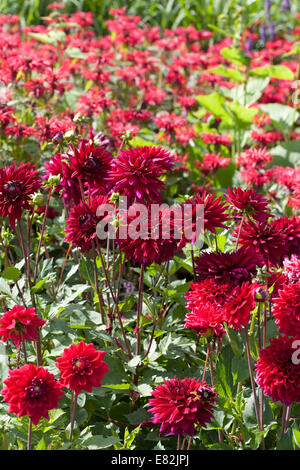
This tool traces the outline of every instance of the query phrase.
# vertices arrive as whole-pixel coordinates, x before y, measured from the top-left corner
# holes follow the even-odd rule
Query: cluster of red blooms
[[[5,400],[9,405],[9,412],[21,417],[27,414],[32,421],[36,426],[42,417],[49,419],[49,411],[58,407],[58,403],[63,394],[62,388],[67,387],[77,395],[82,391],[92,392],[92,387],[100,387],[103,377],[109,370],[107,365],[104,361],[105,352],[96,350],[93,344],[87,344],[82,341],[77,344],[73,344],[64,350],[63,355],[57,359],[56,365],[60,372],[59,381],[44,367],[30,363],[9,371],[9,377],[3,381],[5,387],[1,392]],[[38,341],[38,331],[46,322],[38,317],[34,308],[26,308],[22,306],[16,306],[4,313],[0,320],[0,334],[2,341],[7,342],[10,338],[17,347],[24,341]]]

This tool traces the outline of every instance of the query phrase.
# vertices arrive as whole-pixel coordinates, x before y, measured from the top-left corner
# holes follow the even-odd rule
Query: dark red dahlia
[[[71,145],[70,146],[70,151],[68,154],[70,161],[70,165],[73,171],[72,176],[80,179],[84,182],[85,180],[90,186],[95,186],[105,192],[106,190],[108,173],[111,167],[112,155],[103,148],[102,146],[96,147],[93,142],[89,142],[85,140],[81,140],[78,145],[78,149]]]
[[[109,214],[105,211],[102,215],[97,215],[97,211],[99,207],[103,207],[110,202],[108,202],[108,196],[92,196],[89,202],[82,202],[72,207],[66,222],[67,224],[65,231],[67,233],[66,240],[72,243],[73,246],[80,247],[83,252],[91,249],[93,240],[97,237],[97,224]],[[101,239],[98,243],[102,243]]]
[[[126,224],[124,217],[125,213],[120,214],[120,226],[122,229],[118,231],[117,242],[121,249],[125,254],[127,258],[131,260],[133,264],[142,264],[149,266],[153,263],[161,264],[171,259],[174,255],[178,248],[181,232],[176,235],[174,221],[174,217],[167,207],[157,212],[157,217],[153,217],[152,209],[155,210],[155,206],[159,205],[146,206],[141,204],[133,204],[126,213]]]
[[[202,222],[203,226],[201,231],[206,230],[216,234],[216,228],[226,228],[225,222],[230,218],[226,211],[227,208],[225,203],[221,202],[221,196],[214,198],[214,194],[210,194],[205,191],[202,193],[197,195],[193,198],[188,200],[182,204],[182,215],[183,221],[182,225],[185,233],[190,233],[197,234],[197,218],[202,217]],[[186,237],[183,233],[183,237],[178,248],[182,248],[189,241],[195,242],[195,237],[191,240],[186,238]],[[202,205],[203,207],[203,212],[199,212]],[[189,209],[189,204],[192,209]]]
[[[158,385],[152,393],[153,397],[149,401],[150,411],[154,416],[152,420],[154,424],[160,424],[160,432],[166,435],[170,435],[181,436],[185,434],[192,436],[195,434],[197,425],[205,427],[211,421],[215,407],[216,397],[216,393],[206,382],[193,378],[187,378],[180,380],[176,377],[173,379],[165,380],[163,384]]]
[[[294,216],[290,217],[282,217],[274,220],[270,222],[270,225],[285,235],[285,250],[286,251],[285,256],[289,258],[292,254],[299,255],[300,251],[300,216]]]
[[[136,202],[156,202],[161,199],[161,195],[159,191],[164,189],[164,183],[159,178],[168,171],[172,169],[174,165],[173,158],[168,151],[160,147],[151,147],[145,146],[121,151],[119,155],[112,161],[112,169],[109,173],[109,180],[113,187],[113,191],[128,197],[129,203]]]
[[[258,384],[267,396],[272,398],[273,401],[280,401],[286,405],[290,405],[294,402],[300,402],[300,366],[293,359],[295,352],[294,343],[296,337],[280,336],[277,338],[270,339],[270,346],[260,350],[259,357],[256,366],[256,380]]]
[[[239,243],[245,248],[252,248],[259,254],[260,254],[266,264],[277,265],[283,261],[286,253],[286,237],[283,231],[270,224],[248,221],[247,223],[243,223],[239,238]],[[233,236],[238,239],[239,227],[237,227]]]
[[[209,278],[199,282],[191,283],[190,290],[186,293],[185,297],[187,301],[186,306],[191,312],[186,313],[185,322],[185,328],[191,328],[197,332],[197,333],[210,336],[212,334],[219,338],[226,332],[223,324],[225,320],[223,305],[227,296],[228,285],[218,284],[215,283],[214,279]]]
[[[300,281],[297,282],[283,285],[279,291],[278,296],[273,299],[273,315],[275,319],[275,322],[278,326],[281,333],[289,335],[289,336],[300,335]]]
[[[54,409],[58,407],[58,403],[63,394],[62,390],[62,386],[47,369],[42,366],[38,367],[33,364],[27,364],[19,368],[9,371],[9,377],[2,382],[6,387],[1,392],[5,400],[9,405],[9,413],[14,413],[20,417],[26,415],[32,420],[33,424],[37,425],[41,417],[49,419],[49,410]]]
[[[26,308],[23,306],[18,306],[16,305],[10,310],[4,313],[0,320],[0,333],[1,339],[4,343],[10,339],[17,348],[22,343],[22,339],[32,341],[37,341],[39,336],[37,328],[42,327],[45,323],[45,321],[38,317],[34,308]]]
[[[95,349],[92,343],[88,344],[82,341],[80,343],[71,345],[70,347],[65,349],[62,356],[58,358],[56,364],[61,373],[60,381],[63,385],[68,387],[72,390],[74,390],[77,396],[82,391],[92,392],[92,387],[101,387],[101,382],[104,376],[110,370],[104,361],[105,351],[100,351]]]
[[[241,285],[243,282],[250,281],[257,271],[257,266],[261,265],[262,261],[261,257],[254,250],[250,249],[241,248],[235,251],[226,253],[216,252],[205,253],[199,257],[195,257],[195,271],[197,282],[209,278],[213,278],[218,283],[227,283],[233,285]]]
[[[244,215],[249,216],[256,220],[260,222],[264,222],[273,215],[269,211],[267,198],[266,200],[261,193],[257,193],[251,189],[243,190],[237,187],[232,190],[229,188],[227,189],[228,195],[225,194],[224,196],[229,203],[235,208],[235,216],[240,216]]]
[[[240,286],[236,286],[233,290],[229,291],[224,308],[224,312],[225,320],[228,324],[229,327],[237,330],[241,330],[242,326],[247,326],[250,320],[250,315],[251,311],[255,308],[255,290],[257,286],[256,284],[250,284],[249,282],[245,282]]]
[[[284,264],[285,271],[288,278],[289,282],[297,282],[300,278],[300,258],[295,255],[292,255],[290,259],[285,259],[283,264]]]
[[[81,193],[80,186],[78,178],[73,176],[73,170],[68,161],[66,160],[67,156],[64,154],[57,154],[50,158],[49,162],[45,162],[45,173],[44,178],[48,180],[49,177],[54,176],[60,176],[60,183],[56,186],[55,191],[62,191],[62,197],[68,201],[76,204],[81,201]]]
[[[10,165],[0,169],[0,216],[4,217],[8,216],[12,228],[15,229],[15,222],[21,219],[22,210],[27,209],[32,209],[32,206],[29,204],[30,196],[40,189],[42,185],[42,183],[37,171],[34,170],[35,166],[29,163],[21,163],[19,167],[17,167],[15,161]]]

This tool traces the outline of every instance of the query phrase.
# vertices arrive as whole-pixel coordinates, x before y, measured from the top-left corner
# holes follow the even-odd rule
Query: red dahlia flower
[[[300,259],[296,255],[292,255],[290,259],[285,259],[283,264],[289,280],[291,282],[297,282],[300,278]]]
[[[290,217],[282,217],[271,221],[270,225],[275,228],[279,231],[284,234],[285,238],[285,256],[289,257],[294,254],[297,255],[300,253],[300,216],[294,216]]]
[[[73,246],[80,247],[83,252],[91,249],[93,240],[97,237],[97,224],[106,217],[107,213],[106,212],[100,216],[97,215],[97,209],[103,205],[108,204],[108,196],[92,196],[89,202],[81,202],[72,208],[66,221],[67,225],[65,230],[67,234],[65,238],[67,241],[71,242]]]
[[[187,200],[186,202],[182,204],[182,210],[183,222],[185,233],[196,233],[196,218],[201,216],[198,209],[200,205],[203,205],[203,221],[204,229],[216,234],[216,228],[227,228],[224,224],[229,218],[229,216],[226,212],[227,207],[225,203],[221,202],[221,196],[215,199],[214,198],[214,194],[208,194],[205,190],[202,194],[198,194],[192,199]],[[181,248],[189,241],[195,242],[195,239],[189,240],[183,235],[183,237],[178,248]],[[192,205],[191,215],[188,211],[184,210],[185,205]]]
[[[255,290],[257,286],[256,284],[252,284],[245,282],[240,286],[236,286],[233,290],[229,291],[224,308],[224,312],[225,320],[228,324],[229,327],[237,330],[241,330],[242,326],[247,326],[250,320],[250,315],[251,311],[255,308]]]
[[[279,290],[278,297],[273,298],[273,315],[275,319],[275,322],[278,326],[281,333],[289,335],[289,336],[300,335],[300,281],[295,283],[287,284],[283,285],[281,290]]]
[[[194,435],[196,431],[196,426],[201,426],[205,427],[212,419],[216,397],[216,392],[203,381],[199,382],[196,378],[187,378],[180,380],[176,377],[173,379],[165,380],[163,384],[158,385],[152,394],[154,398],[149,399],[150,412],[155,415],[152,420],[154,424],[160,424],[160,432],[166,435],[182,436],[183,434]]]
[[[279,230],[273,225],[265,223],[255,223],[251,221],[243,223],[239,238],[239,243],[245,248],[252,248],[259,254],[260,254],[266,264],[278,265],[282,262],[286,253],[286,237],[283,231]],[[237,239],[239,231],[239,227],[237,227],[233,236]]]
[[[24,340],[34,341],[38,341],[38,333],[37,329],[45,324],[45,321],[38,317],[34,308],[26,308],[23,306],[18,306],[16,305],[10,310],[4,313],[0,320],[0,335],[3,342],[7,342],[9,338],[17,348],[22,342],[22,335]]]
[[[104,361],[105,351],[100,351],[95,349],[93,344],[88,344],[82,341],[77,344],[73,344],[68,348],[64,349],[62,357],[57,358],[56,364],[61,373],[60,381],[63,385],[68,387],[72,390],[74,390],[77,396],[82,391],[92,392],[92,387],[101,387],[101,381],[109,369],[107,365]]]
[[[223,324],[225,320],[223,305],[227,296],[228,285],[220,284],[216,284],[213,278],[209,278],[197,283],[191,283],[190,290],[186,293],[185,297],[187,301],[186,306],[191,312],[186,313],[185,322],[185,328],[191,328],[200,334],[209,335],[212,333],[220,339],[225,332],[225,329]]]
[[[131,260],[133,264],[142,264],[149,266],[153,263],[161,264],[171,259],[174,255],[178,248],[178,244],[181,233],[176,238],[174,232],[174,217],[169,212],[168,208],[162,209],[159,213],[157,219],[151,217],[151,206],[141,206],[146,210],[144,227],[138,222],[140,215],[134,217],[130,215],[136,207],[136,213],[140,213],[138,207],[141,205],[132,205],[126,213],[127,224],[124,220],[125,213],[120,215],[120,225],[124,228],[126,232],[123,237],[120,229],[118,235],[117,242],[121,249],[125,254],[127,258]],[[131,230],[132,227],[137,227],[136,233]]]
[[[8,216],[12,229],[15,229],[15,224],[16,220],[20,220],[22,214],[22,210],[27,209],[32,209],[32,206],[29,204],[30,196],[40,189],[42,184],[38,175],[38,171],[34,171],[35,166],[29,163],[21,163],[19,167],[17,167],[15,161],[10,165],[0,169],[0,216],[4,217]]]
[[[195,257],[195,271],[197,282],[209,278],[213,278],[218,283],[227,283],[233,285],[241,285],[243,282],[250,281],[257,271],[257,266],[261,265],[262,261],[261,257],[252,249],[241,248],[237,250],[229,253],[223,253],[217,252],[205,253],[199,257]]]
[[[129,198],[129,203],[136,202],[156,202],[161,199],[160,190],[164,189],[164,183],[158,178],[174,167],[173,158],[169,152],[159,147],[151,147],[146,146],[132,149],[124,150],[112,161],[112,169],[109,173],[109,180],[113,186],[113,191]]]
[[[224,195],[225,199],[237,210],[235,215],[239,215],[239,211],[243,215],[251,216],[256,220],[260,222],[265,222],[268,218],[272,216],[268,209],[268,203],[267,199],[263,198],[262,193],[256,193],[253,189],[243,190],[237,187],[232,190],[228,187],[228,195]]]
[[[7,386],[1,392],[5,400],[9,405],[9,413],[14,413],[20,417],[26,415],[32,420],[33,424],[37,425],[41,417],[49,419],[49,410],[57,408],[59,400],[63,394],[61,390],[62,386],[47,369],[42,366],[38,367],[33,364],[27,364],[19,368],[9,371],[9,377],[2,382]]]
[[[277,338],[270,339],[270,346],[260,350],[260,354],[256,366],[256,380],[259,385],[267,396],[272,398],[273,401],[280,401],[284,404],[289,406],[294,402],[300,402],[300,366],[293,361],[293,356],[295,352],[295,348],[293,348],[293,344],[296,338],[290,338],[285,336],[281,336]]]

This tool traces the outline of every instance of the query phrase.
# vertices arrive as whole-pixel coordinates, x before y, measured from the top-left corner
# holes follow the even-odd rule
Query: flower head
[[[173,379],[165,380],[163,384],[158,385],[153,392],[153,398],[149,399],[150,412],[154,414],[153,423],[160,424],[160,432],[166,435],[182,436],[183,434],[194,435],[196,431],[196,426],[201,426],[205,427],[212,419],[216,397],[216,392],[203,381],[199,382],[199,380],[194,378],[187,378],[180,380],[176,377]]]
[[[296,338],[290,338],[286,336],[280,336],[277,338],[270,339],[270,346],[260,350],[259,357],[256,366],[256,379],[258,384],[267,396],[272,398],[273,401],[280,401],[284,404],[289,405],[295,402],[300,402],[300,369],[299,364],[293,363],[293,354],[296,352],[292,345]]]
[[[112,168],[109,174],[109,180],[113,187],[113,191],[129,198],[129,203],[136,202],[156,202],[161,199],[160,190],[164,189],[164,184],[159,178],[174,167],[173,159],[170,153],[160,147],[151,147],[145,146],[121,151],[119,155],[112,161]]]
[[[21,163],[19,167],[17,167],[15,161],[10,165],[0,169],[0,216],[4,217],[8,216],[12,228],[14,229],[16,220],[20,220],[22,214],[22,210],[33,208],[29,203],[30,199],[30,196],[40,189],[42,183],[37,171],[34,170],[35,166],[29,163]]]
[[[5,342],[11,339],[14,345],[17,347],[22,343],[22,339],[32,341],[38,341],[38,333],[37,329],[45,324],[45,321],[38,317],[34,308],[26,308],[23,306],[16,305],[10,310],[4,313],[0,320],[0,335],[3,342]]]
[[[9,377],[2,382],[6,387],[1,392],[5,400],[9,405],[9,413],[14,413],[20,417],[26,415],[32,420],[33,424],[37,425],[41,417],[49,419],[49,410],[57,408],[59,400],[63,394],[61,390],[62,386],[47,369],[42,366],[38,367],[30,363],[16,369],[9,371]]]
[[[255,292],[256,284],[250,284],[249,282],[245,282],[240,286],[236,286],[233,290],[228,292],[228,294],[224,308],[224,312],[225,320],[228,324],[229,327],[240,331],[242,326],[247,326],[250,320],[250,315],[251,311],[255,308]]]
[[[252,189],[243,190],[238,187],[232,190],[228,187],[228,194],[223,195],[227,201],[235,208],[236,215],[243,214],[253,217],[256,220],[260,222],[265,222],[267,218],[273,215],[269,212],[267,199],[263,198],[262,193],[257,193]]]
[[[275,322],[278,326],[281,333],[289,335],[289,336],[300,335],[300,281],[297,282],[283,285],[279,291],[278,296],[273,299],[273,315],[275,319]]]
[[[107,365],[104,361],[105,351],[100,351],[95,349],[92,343],[88,344],[82,341],[80,343],[71,345],[70,347],[65,349],[62,356],[58,358],[56,364],[61,373],[60,381],[63,385],[68,387],[72,390],[74,390],[77,396],[82,391],[92,392],[92,387],[101,387],[101,381],[109,369]]]

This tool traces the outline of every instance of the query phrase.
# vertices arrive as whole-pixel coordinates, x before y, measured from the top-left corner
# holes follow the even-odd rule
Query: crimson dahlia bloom
[[[9,413],[14,413],[20,417],[26,415],[32,420],[33,424],[37,425],[41,417],[49,419],[49,410],[57,408],[59,401],[63,394],[61,384],[55,380],[54,375],[50,373],[42,366],[38,367],[33,364],[27,364],[19,368],[9,371],[9,377],[2,382],[6,387],[1,392],[5,400],[9,405]]]
[[[300,216],[295,216],[291,217],[282,217],[271,221],[270,225],[285,235],[285,256],[288,257],[292,256],[293,254],[298,255],[300,252]]]
[[[277,338],[270,339],[270,346],[260,350],[259,357],[256,366],[256,380],[259,385],[267,396],[272,398],[273,401],[280,401],[284,404],[289,406],[294,402],[300,402],[300,369],[299,364],[293,363],[293,355],[296,351],[292,346],[296,338],[290,338],[286,336],[280,336]]]
[[[197,282],[208,278],[213,278],[218,283],[226,283],[234,285],[240,285],[246,281],[250,281],[257,271],[257,266],[262,265],[262,258],[252,249],[241,248],[232,252],[224,253],[216,252],[218,253],[211,252],[205,253],[200,256],[195,258],[195,271]]]
[[[92,196],[89,202],[81,202],[77,205],[73,206],[66,221],[67,225],[65,231],[67,233],[66,240],[72,243],[73,246],[80,247],[83,252],[91,249],[93,240],[98,236],[96,231],[97,225],[106,215],[97,216],[97,209],[102,205],[108,204],[108,196]],[[99,240],[100,244],[101,240]]]
[[[38,172],[34,170],[35,166],[29,163],[21,163],[19,167],[17,167],[15,161],[10,165],[0,169],[0,216],[4,217],[8,216],[12,229],[15,229],[15,222],[20,220],[22,214],[22,210],[32,209],[32,207],[29,203],[31,195],[38,191],[42,185]]]
[[[235,208],[235,215],[244,214],[252,217],[256,220],[260,222],[265,222],[268,218],[273,216],[269,211],[267,198],[266,200],[261,193],[256,193],[253,189],[243,190],[238,187],[232,190],[229,187],[227,191],[229,193],[223,197]]]
[[[273,299],[273,315],[275,319],[275,322],[278,326],[281,333],[289,335],[289,336],[300,335],[300,281],[297,282],[283,285],[279,291],[278,296]]]
[[[113,187],[113,191],[129,198],[129,203],[136,202],[157,202],[161,199],[161,195],[159,191],[164,189],[164,184],[159,178],[168,171],[172,169],[174,165],[173,158],[168,151],[160,147],[151,147],[145,146],[121,151],[117,157],[112,162],[112,168],[109,174],[109,180]]]
[[[107,365],[104,361],[105,351],[100,351],[95,349],[92,343],[88,344],[82,341],[77,344],[73,344],[68,348],[64,349],[63,355],[57,359],[56,364],[61,373],[60,382],[65,386],[69,387],[77,395],[82,391],[92,392],[92,387],[101,387],[101,381],[106,373],[110,371]]]
[[[283,231],[278,229],[273,225],[259,222],[255,223],[251,221],[245,223],[244,221],[239,238],[239,244],[246,248],[252,248],[259,254],[260,254],[266,264],[279,265],[283,260],[286,253],[286,236]],[[238,238],[239,227],[236,227],[233,237]]]
[[[186,293],[185,297],[187,301],[186,306],[191,312],[186,313],[185,322],[185,328],[191,328],[200,334],[208,335],[212,334],[219,338],[226,332],[223,324],[225,320],[223,305],[227,296],[228,285],[218,284],[211,277],[200,282],[191,283],[190,290]]]
[[[245,282],[240,286],[236,286],[233,290],[229,290],[225,305],[224,306],[224,312],[225,320],[228,324],[229,327],[237,330],[241,330],[242,326],[247,326],[250,320],[250,315],[251,311],[255,308],[255,290],[257,286],[256,284],[250,284],[249,282]]]
[[[166,435],[182,436],[183,434],[194,435],[196,431],[196,426],[201,426],[205,427],[212,419],[214,409],[214,404],[216,401],[216,392],[203,381],[199,382],[199,380],[194,378],[187,378],[180,380],[176,377],[173,379],[165,380],[163,384],[158,385],[152,394],[154,398],[149,399],[150,412],[154,415],[152,420],[154,424],[160,424],[160,432]]]
[[[0,320],[0,336],[3,342],[5,342],[11,339],[14,345],[17,347],[22,343],[22,335],[24,340],[34,341],[38,341],[38,333],[37,328],[42,327],[45,323],[45,321],[38,317],[34,308],[26,308],[23,306],[18,306],[16,305],[10,310],[4,313]]]

